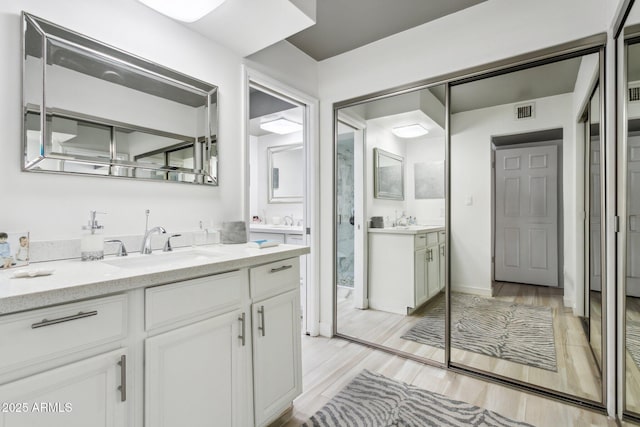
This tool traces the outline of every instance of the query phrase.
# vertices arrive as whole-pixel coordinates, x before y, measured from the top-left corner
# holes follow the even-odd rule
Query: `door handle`
[[[126,355],[122,355],[120,360],[118,363],[119,367],[120,365],[121,375],[121,384],[118,388],[121,394],[121,401],[124,402],[126,401],[126,391],[127,387],[126,364]]]
[[[259,321],[258,330],[262,331],[261,332],[261,336],[265,336],[265,319],[264,306],[260,306],[258,309]]]
[[[246,339],[245,328],[246,322],[245,318],[245,314],[244,312],[237,318],[240,322],[240,334],[238,337],[241,341],[242,346],[245,346]]]

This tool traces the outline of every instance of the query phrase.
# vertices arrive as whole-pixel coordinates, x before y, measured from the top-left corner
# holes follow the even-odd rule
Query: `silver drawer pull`
[[[421,239],[425,239],[426,237],[426,235],[418,235],[417,237]]]
[[[245,313],[243,312],[238,318],[241,324],[241,334],[237,337],[241,340],[242,346],[245,346],[246,339],[245,330],[245,326],[246,322],[245,317]]]
[[[264,306],[260,306],[257,311],[258,313],[260,322],[259,323],[258,328],[261,332],[261,336],[265,336],[265,319]]]
[[[45,318],[40,322],[35,323],[30,326],[34,329],[52,325],[65,322],[79,319],[94,316],[99,313],[96,311],[92,311],[88,312],[80,312],[77,314],[50,320]]]
[[[283,266],[276,268],[272,268],[270,271],[270,273],[274,273],[282,271],[293,268],[293,265],[283,265]]]
[[[118,389],[121,393],[121,401],[124,402],[126,401],[127,378],[126,373],[126,355],[122,355],[120,360],[118,363],[121,369],[121,384],[122,385],[118,386]]]

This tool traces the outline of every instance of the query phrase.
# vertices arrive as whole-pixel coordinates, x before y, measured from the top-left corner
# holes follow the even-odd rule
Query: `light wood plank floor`
[[[625,363],[626,371],[626,409],[633,412],[640,414],[640,370],[631,357],[631,356],[627,350]],[[626,297],[626,318],[640,323],[640,298],[630,297]]]
[[[527,422],[539,427],[602,426],[617,426],[614,421],[601,414],[509,388],[413,361],[338,338],[310,337],[304,336],[302,340],[303,350],[303,394],[295,400],[292,409],[271,425],[272,427],[287,426],[299,426],[324,405],[364,368],[398,380],[497,412],[510,418]]]
[[[451,361],[481,370],[598,402],[601,401],[602,389],[600,371],[594,358],[579,318],[574,316],[571,310],[564,307],[562,289],[539,286],[505,283],[495,283],[495,298],[502,301],[513,302],[521,304],[544,306],[552,308],[557,365],[557,372],[550,371],[467,351],[452,348]],[[429,303],[414,314],[407,316],[373,310],[363,310],[353,309],[349,293],[341,292],[338,299],[338,331],[343,334],[440,362],[444,363],[444,352],[440,349],[399,338],[421,318],[421,314],[429,310]]]

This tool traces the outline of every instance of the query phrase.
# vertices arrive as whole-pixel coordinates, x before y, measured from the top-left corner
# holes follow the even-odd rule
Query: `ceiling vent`
[[[640,101],[640,82],[631,82],[629,83],[628,96],[628,101],[631,102],[636,102]]]
[[[535,103],[531,102],[531,103],[522,104],[518,104],[514,106],[514,111],[515,119],[518,120],[530,119],[535,117]]]

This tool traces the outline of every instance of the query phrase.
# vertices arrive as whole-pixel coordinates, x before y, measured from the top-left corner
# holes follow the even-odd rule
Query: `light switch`
[[[465,205],[468,206],[472,206],[473,204],[473,197],[469,195],[465,197]]]

